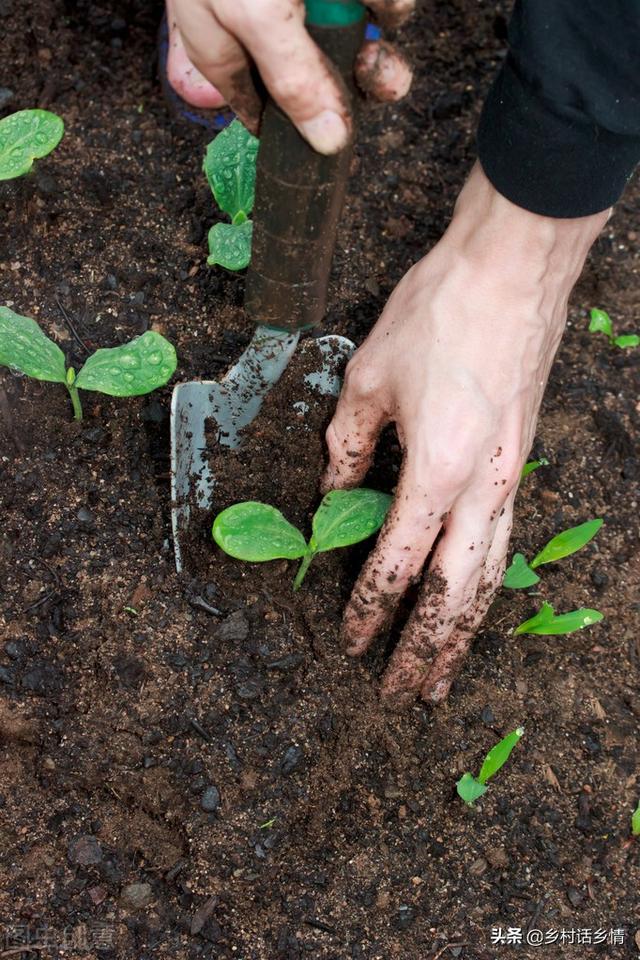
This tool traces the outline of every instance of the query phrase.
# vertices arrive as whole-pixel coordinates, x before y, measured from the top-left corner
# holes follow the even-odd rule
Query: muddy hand
[[[304,27],[305,9],[303,0],[174,0],[175,15],[185,49],[190,59],[204,77],[220,91],[249,129],[257,132],[262,106],[251,77],[250,60],[254,61],[271,96],[289,116],[302,135],[321,153],[330,154],[339,151],[349,139],[352,125],[339,82],[326,59]],[[411,72],[406,62],[390,43],[381,41],[365,43],[356,63],[356,77],[363,90],[380,100],[398,100],[407,93],[411,82]],[[382,23],[397,26],[411,13],[415,0],[370,0],[366,4]]]
[[[394,292],[374,330],[350,362],[336,413],[327,433],[330,462],[322,482],[325,489],[356,486],[364,480],[381,427],[394,421],[403,450],[403,463],[394,503],[375,547],[361,573],[345,613],[343,629],[348,654],[360,656],[391,619],[408,585],[422,579],[421,591],[384,676],[382,694],[390,705],[401,705],[419,695],[436,703],[445,698],[503,574],[520,471],[530,448],[545,384],[565,324],[567,299],[590,247],[609,213],[572,220],[554,220],[523,211],[497,193],[477,164],[458,200],[452,222],[437,246],[408,272]]]

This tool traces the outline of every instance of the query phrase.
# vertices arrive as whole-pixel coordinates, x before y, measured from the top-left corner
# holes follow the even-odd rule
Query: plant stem
[[[71,398],[74,414],[74,419],[78,421],[83,420],[83,411],[77,387],[73,384],[66,383]]]
[[[303,557],[293,584],[293,589],[294,591],[298,590],[303,581],[312,560],[315,554],[312,551]]]

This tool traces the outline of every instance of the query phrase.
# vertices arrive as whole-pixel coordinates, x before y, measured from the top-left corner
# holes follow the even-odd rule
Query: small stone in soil
[[[8,88],[4,87],[0,87],[0,109],[4,108],[13,100],[15,95],[13,91]]]
[[[81,866],[87,866],[100,863],[102,860],[102,851],[100,845],[94,836],[84,834],[74,838],[70,843],[67,850],[67,857],[71,863]]]
[[[489,726],[495,725],[495,717],[491,708],[489,705],[485,705],[482,710],[480,715],[482,722]]]
[[[288,776],[301,767],[304,759],[304,754],[302,748],[293,744],[286,750],[280,766],[281,772],[283,775]]]
[[[94,517],[92,513],[85,507],[81,507],[78,511],[76,515],[79,522],[86,526],[92,526],[94,523]]]
[[[415,910],[410,905],[402,904],[398,909],[397,920],[397,924],[400,929],[406,929],[411,926],[415,919]]]
[[[212,813],[217,811],[220,805],[220,794],[216,786],[212,785],[208,786],[202,795],[200,802],[200,806],[205,812]]]
[[[141,909],[149,904],[153,898],[153,894],[151,885],[147,883],[134,883],[126,885],[122,890],[120,896],[121,904],[125,907],[136,910]]]
[[[249,632],[249,624],[245,614],[241,611],[236,611],[224,620],[217,628],[214,633],[215,639],[222,641],[243,641],[247,639]]]
[[[582,901],[584,897],[580,891],[573,887],[569,887],[567,891],[567,896],[572,906],[578,907]]]

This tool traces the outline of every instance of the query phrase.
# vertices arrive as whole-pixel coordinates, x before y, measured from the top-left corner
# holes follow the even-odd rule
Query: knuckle
[[[378,394],[381,386],[379,377],[374,367],[356,354],[349,362],[345,371],[343,390],[347,395],[354,399],[370,399]]]
[[[338,430],[334,422],[332,421],[327,428],[325,435],[326,442],[329,453],[332,457],[338,457],[343,451],[345,440]]]
[[[276,101],[287,104],[294,107],[300,107],[309,100],[310,95],[313,95],[314,85],[308,83],[308,78],[303,75],[294,72],[282,73],[279,72],[273,79],[271,86],[271,93]]]

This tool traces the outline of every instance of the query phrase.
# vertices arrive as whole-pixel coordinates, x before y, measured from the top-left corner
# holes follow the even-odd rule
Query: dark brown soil
[[[604,623],[572,636],[512,638],[511,629],[538,606],[540,597],[503,592],[494,605],[447,704],[435,712],[419,704],[400,717],[380,711],[376,692],[385,654],[382,646],[360,663],[343,657],[337,637],[341,611],[365,550],[361,547],[317,558],[299,595],[290,593],[294,564],[245,565],[223,558],[212,546],[191,577],[176,578],[171,553],[168,450],[168,388],[150,397],[122,402],[85,393],[86,420],[75,424],[63,389],[0,374],[1,623],[0,664],[0,956],[26,936],[41,947],[33,956],[67,956],[348,960],[432,960],[457,956],[479,960],[512,955],[512,947],[491,945],[492,926],[564,930],[625,928],[625,945],[521,947],[519,956],[635,957],[640,853],[628,840],[630,815],[640,795],[637,765],[640,562],[638,544],[640,351],[617,352],[586,332],[588,307],[603,306],[626,332],[640,326],[636,181],[600,239],[572,301],[570,323],[547,393],[535,451],[552,462],[527,480],[520,493],[514,547],[529,555],[558,530],[593,516],[606,518],[600,536],[580,555],[546,570],[541,594],[563,611],[586,604],[604,611]],[[119,343],[151,327],[165,333],[178,347],[181,378],[220,375],[252,334],[242,314],[243,278],[206,268],[206,232],[216,214],[200,169],[204,143],[198,131],[181,131],[166,115],[154,73],[155,32],[161,7],[145,0],[102,4],[0,0],[0,85],[16,91],[8,109],[45,105],[63,115],[68,132],[57,151],[30,176],[0,191],[0,302],[37,319],[79,365],[94,347]],[[361,341],[402,273],[439,237],[473,156],[473,131],[484,92],[503,53],[506,5],[459,1],[425,5],[402,38],[419,71],[413,93],[403,106],[366,111],[336,259],[327,329]],[[263,442],[241,452],[247,470],[236,491],[220,487],[218,507],[233,495],[268,499],[303,527],[316,506],[321,434],[280,447],[273,418],[265,417]],[[501,735],[524,723],[527,737],[474,811],[455,797],[455,782]],[[381,468],[390,486],[397,462],[391,437]]]

